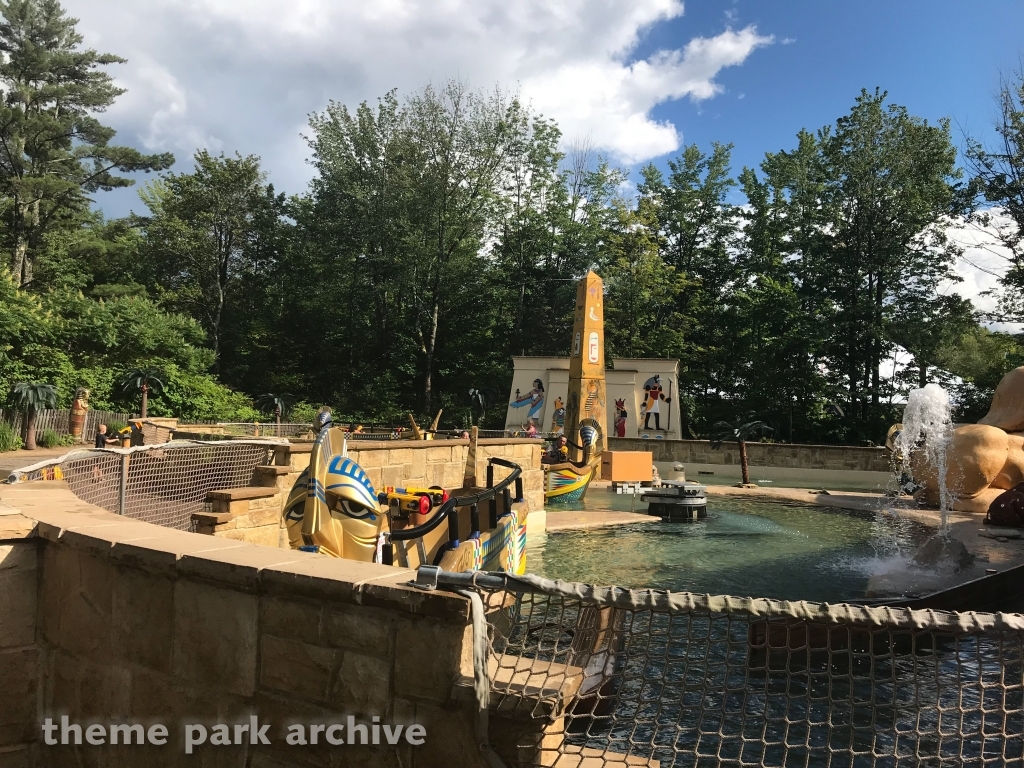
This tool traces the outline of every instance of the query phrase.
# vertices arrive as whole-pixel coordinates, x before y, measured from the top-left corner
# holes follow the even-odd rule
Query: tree
[[[10,395],[11,406],[25,415],[25,450],[34,450],[36,446],[36,421],[39,410],[56,407],[56,388],[51,384],[35,382],[18,382],[12,388]]]
[[[118,385],[121,392],[127,396],[137,392],[141,392],[141,406],[140,417],[147,418],[148,397],[151,392],[156,395],[162,393],[165,388],[163,380],[164,374],[159,371],[151,369],[133,369],[126,372],[120,380]]]
[[[673,344],[663,349],[658,355],[679,357],[682,363],[679,387],[681,396],[698,400],[707,414],[715,410],[723,394],[736,390],[734,370],[737,357],[733,348],[738,339],[733,297],[739,276],[738,264],[733,257],[739,238],[740,211],[727,200],[735,183],[730,174],[731,145],[713,143],[709,154],[694,145],[687,145],[678,157],[669,161],[667,177],[652,165],[642,170],[643,182],[639,188],[641,204],[649,205],[659,234],[662,260],[674,271],[674,318],[669,327],[678,331]]]
[[[998,138],[996,146],[988,149],[976,140],[968,140],[966,158],[973,174],[972,185],[983,201],[999,207],[1008,220],[1003,222],[989,208],[975,213],[974,219],[983,225],[993,227],[1000,242],[1006,247],[1010,254],[1006,270],[999,278],[1003,289],[997,313],[991,319],[1007,322],[1024,322],[1024,66],[1002,81],[997,96],[999,113],[995,127]]]
[[[686,284],[662,258],[659,249],[657,222],[650,199],[641,198],[635,211],[624,201],[616,201],[612,207],[613,212],[603,249],[602,272],[607,293],[605,314],[609,352],[627,357],[662,357],[681,349],[686,330],[685,321],[676,310],[676,299]]]
[[[165,299],[171,305],[190,312],[204,324],[213,350],[215,371],[222,368],[222,339],[230,291],[244,272],[261,272],[267,262],[275,259],[284,200],[266,183],[257,156],[215,157],[203,150],[195,155],[195,169],[193,173],[169,174],[146,188],[140,195],[152,214],[139,221],[145,233],[144,251],[157,275],[157,282],[173,293]]]
[[[724,442],[736,441],[739,446],[741,465],[742,485],[750,485],[748,460],[746,448],[746,443],[755,436],[771,434],[774,430],[765,422],[756,418],[757,414],[751,411],[747,416],[732,423],[724,421],[717,422],[712,426],[711,441],[711,447],[717,449]]]
[[[922,389],[928,382],[928,368],[940,364],[942,351],[961,338],[975,325],[974,312],[972,303],[956,294],[934,296],[927,294],[906,296],[895,309],[888,325],[887,336],[913,354],[917,372],[917,386]]]
[[[881,364],[893,347],[887,332],[893,313],[912,296],[934,296],[943,280],[955,280],[951,267],[958,250],[945,238],[945,224],[965,209],[967,199],[961,187],[947,120],[934,125],[910,115],[903,107],[886,103],[886,93],[862,91],[849,114],[814,134],[802,130],[796,150],[768,155],[762,165],[766,187],[786,233],[779,242],[784,254],[783,268],[790,271],[802,303],[802,312],[819,327],[820,343],[810,344],[807,353],[825,377],[827,386],[820,396],[839,397],[841,391],[847,403],[848,439],[857,442],[880,435],[894,416],[882,399],[892,386],[882,375]]]
[[[0,236],[10,255],[10,271],[19,286],[32,282],[34,261],[49,232],[73,222],[88,209],[91,193],[132,185],[133,180],[112,173],[162,170],[173,164],[173,156],[167,153],[145,155],[132,148],[109,145],[115,132],[94,118],[124,93],[100,67],[126,61],[116,56],[81,48],[82,38],[76,31],[77,20],[67,16],[57,0],[10,0],[0,3],[0,53],[0,87],[5,95],[0,105],[0,197],[4,224]]]

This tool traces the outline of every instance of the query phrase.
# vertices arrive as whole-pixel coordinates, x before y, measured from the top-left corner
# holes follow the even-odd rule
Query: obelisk
[[[568,390],[564,433],[571,443],[580,444],[579,427],[582,420],[593,419],[599,424],[601,436],[593,454],[605,450],[605,432],[607,428],[603,309],[603,282],[597,274],[590,270],[578,285],[571,345]],[[570,455],[576,461],[582,460],[582,452],[570,446]]]

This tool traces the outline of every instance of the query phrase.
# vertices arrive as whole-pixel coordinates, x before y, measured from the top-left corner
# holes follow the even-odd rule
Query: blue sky
[[[952,117],[956,142],[961,143],[960,126],[977,136],[990,136],[999,73],[1014,69],[1024,49],[1024,0],[811,1],[549,0],[376,0],[162,0],[157,4],[120,0],[64,0],[89,45],[128,57],[129,64],[110,68],[128,93],[102,118],[120,131],[117,140],[149,151],[173,151],[183,172],[196,148],[259,155],[277,188],[290,193],[302,192],[311,174],[302,135],[309,113],[322,110],[330,98],[351,105],[398,87],[402,94],[455,76],[483,89],[497,84],[519,91],[541,111],[559,120],[568,138],[587,136],[613,161],[634,170],[650,160],[661,165],[687,143],[733,142],[735,168],[759,164],[765,152],[792,148],[799,128],[817,129],[847,112],[862,87],[887,89],[891,99],[928,120]],[[143,208],[134,189],[98,194],[97,204],[112,217]]]
[[[994,99],[1000,73],[1015,70],[1024,51],[1024,3],[1019,0],[982,0],[972,3],[943,0],[830,2],[805,0],[760,2],[740,1],[719,3],[688,3],[685,16],[655,26],[637,51],[639,58],[658,48],[674,46],[696,34],[710,37],[729,25],[736,27],[755,24],[759,33],[773,35],[776,42],[754,51],[742,65],[725,69],[716,78],[724,88],[722,95],[697,103],[685,98],[659,105],[651,112],[654,119],[671,121],[681,129],[684,142],[706,147],[713,141],[734,144],[734,169],[758,165],[766,152],[793,148],[798,129],[816,130],[848,112],[861,88],[887,90],[891,101],[906,106],[912,114],[933,121],[949,116],[956,144],[962,145],[962,130],[974,136],[991,138],[995,110]]]

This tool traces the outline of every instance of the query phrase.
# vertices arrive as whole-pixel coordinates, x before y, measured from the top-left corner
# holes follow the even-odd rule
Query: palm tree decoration
[[[36,449],[36,419],[39,410],[56,407],[56,389],[54,385],[36,382],[19,382],[14,384],[10,393],[10,400],[13,407],[25,415],[25,449],[30,450]]]
[[[469,390],[471,414],[471,424],[472,422],[472,411],[474,407],[478,407],[481,413],[480,418],[478,423],[483,423],[486,417],[487,408],[492,405],[495,399],[491,390],[487,389],[479,389],[473,388]]]
[[[277,427],[279,432],[282,416],[288,413],[290,407],[289,403],[294,399],[293,395],[286,393],[277,394],[271,393],[266,393],[259,397],[256,404],[259,409],[264,412],[271,412],[275,415]]]
[[[711,447],[717,449],[724,442],[737,442],[739,446],[741,463],[742,485],[750,485],[748,460],[746,448],[746,442],[756,436],[770,434],[774,431],[767,423],[756,418],[756,413],[750,412],[746,417],[740,419],[733,423],[723,421],[717,422],[712,426]]]
[[[122,393],[127,397],[141,391],[141,409],[140,414],[142,418],[146,418],[147,412],[148,397],[150,393],[157,395],[164,391],[165,386],[161,378],[164,374],[152,369],[131,369],[124,374],[118,385]]]

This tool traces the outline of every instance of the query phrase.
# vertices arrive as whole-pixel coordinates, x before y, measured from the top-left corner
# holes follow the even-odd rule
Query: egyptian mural
[[[524,426],[531,424],[539,429],[541,428],[541,413],[543,409],[545,389],[542,379],[538,378],[533,381],[533,388],[525,395],[521,395],[521,390],[516,389],[509,409],[519,409],[528,407],[525,418],[526,420]]]
[[[611,367],[605,370],[606,392],[604,422],[607,435],[619,437],[646,437],[650,439],[681,439],[677,398],[678,360],[656,358],[629,359],[615,359],[609,360]],[[513,407],[514,402],[532,393],[538,380],[543,388],[543,399],[537,411],[537,430],[556,433],[565,429],[568,394],[570,357],[513,357],[515,368],[506,418],[506,429],[525,431],[529,424],[528,413],[531,409],[526,405]]]

